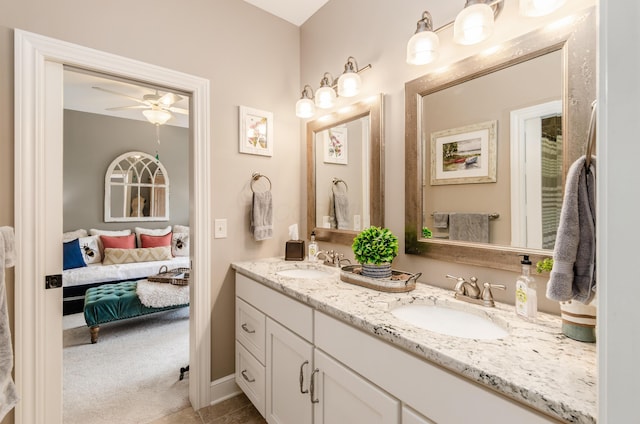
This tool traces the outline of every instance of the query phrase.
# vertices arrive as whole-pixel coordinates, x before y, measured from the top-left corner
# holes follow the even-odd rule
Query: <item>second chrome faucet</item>
[[[494,307],[495,305],[491,288],[506,290],[506,286],[499,284],[484,283],[482,291],[478,285],[476,277],[471,277],[468,281],[461,277],[457,277],[452,275],[446,275],[447,278],[456,280],[456,284],[454,290],[454,294],[455,298],[464,301],[489,307]]]
[[[316,259],[320,259],[321,256],[325,257],[323,263],[330,266],[341,267],[343,262],[352,263],[349,259],[344,258],[344,254],[338,252],[333,250],[325,251],[320,250],[316,255]]]

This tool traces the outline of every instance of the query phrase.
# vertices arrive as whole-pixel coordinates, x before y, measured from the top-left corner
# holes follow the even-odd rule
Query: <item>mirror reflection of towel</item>
[[[449,213],[449,240],[455,240],[484,243],[489,243],[489,215],[480,213]]]
[[[449,214],[447,213],[434,212],[433,215],[434,228],[445,229],[447,229],[449,225]]]
[[[272,195],[270,191],[263,192],[254,192],[251,213],[251,222],[250,229],[256,241],[266,240],[272,238],[273,234],[273,218]]]
[[[349,206],[348,195],[345,193],[334,193],[333,196],[334,200],[335,218],[337,225],[337,229],[349,229]]]
[[[9,324],[5,283],[4,276],[5,268],[13,267],[15,259],[14,240],[14,232],[12,227],[0,227],[0,421],[2,421],[6,414],[17,404],[18,398],[17,391],[12,379],[13,359],[13,354]]]

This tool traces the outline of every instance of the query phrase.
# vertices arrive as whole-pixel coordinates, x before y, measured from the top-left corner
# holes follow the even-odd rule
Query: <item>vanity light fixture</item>
[[[372,67],[370,63],[360,69],[356,60],[353,56],[349,56],[344,66],[344,71],[336,81],[329,72],[325,72],[321,80],[319,88],[314,92],[310,85],[305,85],[302,92],[301,97],[296,104],[296,116],[303,118],[309,118],[314,115],[316,107],[324,109],[332,108],[335,104],[338,96],[343,97],[351,97],[355,96],[359,93],[362,83],[359,73]]]
[[[315,105],[313,100],[314,96],[313,90],[311,86],[307,84],[303,89],[301,97],[296,104],[296,116],[303,118],[309,118],[314,115],[316,110]]]
[[[406,60],[408,64],[421,65],[426,64],[434,61],[438,57],[439,41],[439,36],[433,31],[432,16],[428,11],[424,11],[422,17],[417,23],[417,28],[414,34],[409,41],[407,45],[407,56]]]
[[[519,0],[519,13],[524,16],[535,17],[544,16],[549,14],[553,12],[559,8],[564,4],[566,0]]]
[[[356,96],[359,92],[362,84],[361,79],[358,73],[359,71],[356,59],[354,57],[350,56],[345,64],[343,74],[338,78],[337,89],[338,95],[342,97],[351,97]]]
[[[495,10],[490,6],[491,0],[467,0],[464,9],[458,13],[454,23],[454,41],[459,44],[466,45],[473,45],[485,40],[493,33],[494,23],[494,13],[498,14],[504,2],[499,2],[495,3],[496,8]]]
[[[333,87],[333,78],[329,72],[325,72],[325,73],[320,83],[321,87],[317,89],[315,95],[315,105],[320,108],[328,109],[334,106],[337,96],[337,95]]]

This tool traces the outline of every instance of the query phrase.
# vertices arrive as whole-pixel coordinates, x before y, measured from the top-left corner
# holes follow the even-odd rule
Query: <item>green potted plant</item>
[[[367,277],[376,278],[390,278],[392,273],[391,263],[398,253],[398,239],[389,229],[372,226],[358,233],[353,242],[352,248],[356,261],[362,265],[362,275]]]

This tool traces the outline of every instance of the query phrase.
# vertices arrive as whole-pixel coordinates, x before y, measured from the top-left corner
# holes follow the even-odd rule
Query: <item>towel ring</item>
[[[348,186],[346,182],[344,180],[334,177],[332,180],[332,190],[334,193],[334,188],[340,183],[344,184],[345,188],[345,189],[348,193]]]
[[[254,183],[260,179],[260,178],[264,178],[268,181],[269,185],[269,189],[265,191],[270,191],[272,187],[272,184],[270,179],[266,176],[259,173],[253,173],[252,175],[252,179],[250,185],[251,190],[255,193],[254,186],[253,188]]]

